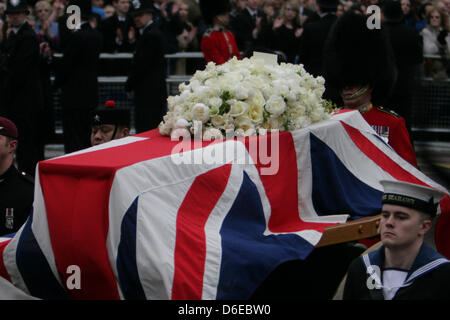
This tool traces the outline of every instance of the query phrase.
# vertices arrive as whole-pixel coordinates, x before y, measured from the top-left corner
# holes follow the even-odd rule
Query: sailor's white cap
[[[407,207],[435,216],[439,202],[445,194],[445,193],[439,190],[432,188],[416,184],[405,182],[389,180],[383,180],[379,182],[384,187],[384,193],[382,199],[382,203],[388,203]]]

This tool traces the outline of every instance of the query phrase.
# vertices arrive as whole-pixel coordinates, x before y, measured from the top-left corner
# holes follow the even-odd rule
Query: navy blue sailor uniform
[[[0,237],[12,233],[17,232],[26,221],[31,211],[34,198],[34,179],[29,175],[23,172],[18,171],[14,165],[11,165],[9,169],[2,175],[0,175]]]
[[[347,278],[344,289],[343,298],[345,300],[444,300],[450,299],[450,261],[424,243],[423,243],[417,256],[410,270],[388,269],[384,269],[384,245],[377,250],[356,259],[350,264]]]

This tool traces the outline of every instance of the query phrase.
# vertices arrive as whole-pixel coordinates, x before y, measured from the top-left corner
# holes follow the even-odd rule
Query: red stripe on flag
[[[91,175],[82,176],[74,175],[53,174],[40,170],[40,180],[45,201],[51,241],[58,272],[65,285],[72,274],[67,272],[69,266],[74,265],[80,267],[81,289],[66,290],[72,299],[119,299],[116,281],[110,265],[106,247],[106,241],[109,223],[108,214],[109,195],[113,173],[107,173],[105,169],[92,170]]]
[[[273,134],[269,134],[265,136],[245,138],[245,143],[248,150],[252,157],[258,171],[268,199],[271,207],[271,215],[268,223],[268,227],[271,232],[275,233],[298,232],[304,230],[315,230],[321,233],[327,227],[336,224],[324,223],[311,223],[303,221],[299,215],[298,204],[298,178],[297,155],[293,139],[290,132],[278,132],[278,143],[271,141],[277,136]],[[278,167],[278,171],[274,174],[262,174],[262,169],[267,168],[272,166],[274,168]],[[258,146],[257,151],[249,145],[255,143],[254,139],[258,139]],[[266,156],[272,161],[268,164],[262,164],[267,161]],[[268,152],[265,152],[264,147],[266,144]]]
[[[9,275],[4,264],[3,254],[6,247],[11,241],[12,240],[8,240],[1,243],[0,244],[0,276],[11,282],[10,276]]]
[[[341,121],[342,124],[346,131],[349,136],[355,144],[360,150],[380,167],[389,174],[396,179],[402,181],[421,185],[430,187],[429,185],[420,180],[415,176],[400,166],[400,165],[390,158],[375,145],[358,130],[351,126]]]
[[[172,299],[178,300],[187,299],[202,299],[203,279],[205,266],[206,250],[205,225],[211,212],[224,192],[231,170],[231,165],[225,165],[197,177],[186,195],[177,213],[176,232],[176,240],[174,256],[174,263],[175,267],[172,291]]]

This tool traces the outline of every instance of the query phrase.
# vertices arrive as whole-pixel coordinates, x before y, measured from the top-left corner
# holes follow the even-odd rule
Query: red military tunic
[[[405,120],[394,112],[383,107],[373,107],[369,105],[366,112],[362,112],[362,115],[366,121],[370,124],[379,135],[388,139],[388,144],[404,159],[416,167],[417,167],[417,162],[414,149],[411,143],[410,137],[405,124]]]
[[[210,62],[211,61],[217,64],[222,64],[226,62],[230,59],[235,56],[239,59],[241,58],[240,52],[235,41],[235,37],[232,32],[219,28],[214,28],[206,31],[201,41],[201,49],[204,55],[206,62]]]

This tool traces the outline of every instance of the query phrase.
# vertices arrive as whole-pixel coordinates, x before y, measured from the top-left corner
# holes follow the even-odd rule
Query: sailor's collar
[[[445,263],[450,263],[450,261],[430,247],[424,242],[421,247],[418,254],[415,259],[409,271],[403,286],[411,284],[415,280]],[[377,250],[369,253],[363,257],[364,263],[366,264],[366,268],[371,265],[377,265],[382,271],[385,258],[385,248],[386,247],[382,246]]]

